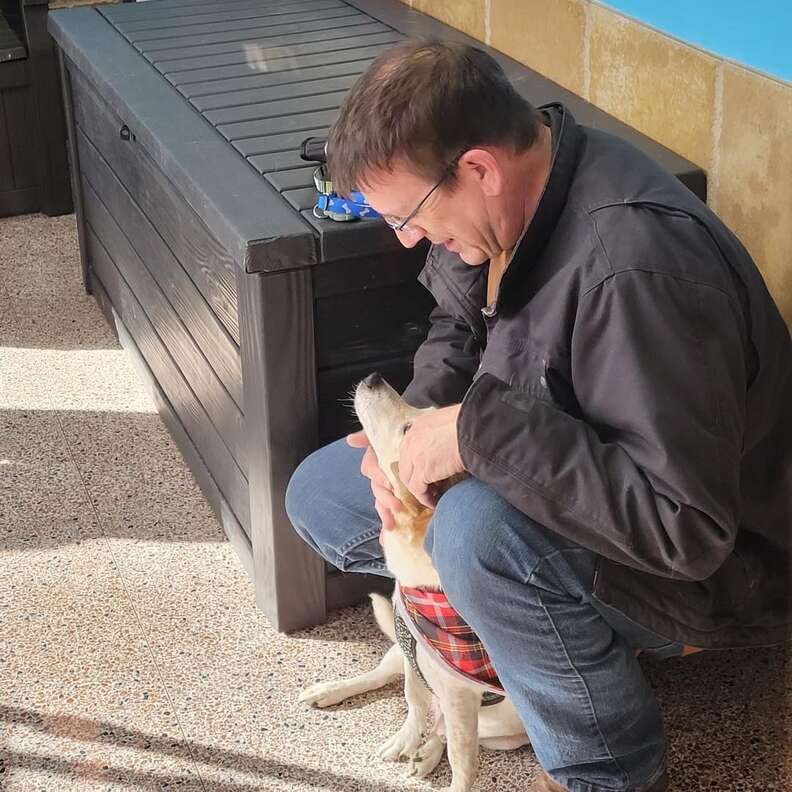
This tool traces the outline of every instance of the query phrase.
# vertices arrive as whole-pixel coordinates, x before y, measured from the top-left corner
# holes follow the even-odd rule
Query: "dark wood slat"
[[[197,96],[190,100],[196,108],[206,114],[226,109],[231,111],[238,107],[273,104],[277,101],[296,101],[300,99],[317,99],[330,94],[345,94],[360,76],[356,73],[339,77],[304,81],[238,91],[224,92],[206,96]]]
[[[249,156],[286,150],[298,152],[301,142],[307,137],[325,137],[329,131],[329,126],[319,128],[310,128],[290,133],[243,139],[232,143],[233,146],[245,156]]]
[[[394,587],[394,581],[383,576],[371,574],[363,574],[356,572],[344,573],[334,569],[332,573],[328,573],[326,583],[326,596],[328,612],[353,605],[365,600],[370,592],[376,592],[391,597]]]
[[[80,132],[80,160],[91,188],[112,217],[172,307],[234,403],[237,412],[243,412],[243,398],[240,350],[217,318],[184,268],[165,243],[158,232],[90,141]],[[243,463],[244,455],[236,456]]]
[[[294,169],[303,167],[306,163],[299,156],[299,152],[295,149],[290,148],[286,150],[267,154],[252,156],[248,158],[248,162],[260,173],[266,173],[271,170],[278,170],[283,171],[289,169]]]
[[[251,542],[216,483],[168,399],[111,302],[101,283],[93,271],[89,271],[89,289],[94,294],[105,317],[121,345],[130,358],[140,380],[147,388],[160,416],[213,510],[229,541],[238,555],[249,578],[253,581],[254,573]]]
[[[266,174],[266,179],[280,192],[290,189],[310,187],[314,186],[313,176],[316,166],[311,165],[306,167],[296,168],[294,170],[278,171]]]
[[[289,479],[297,465],[316,445],[316,401],[313,318],[313,297],[309,270],[303,269],[269,275],[239,275],[243,368],[251,449],[249,474],[251,530],[256,577],[257,601],[276,629],[289,632],[324,620],[326,611],[324,562],[295,532],[285,512],[284,496]]]
[[[184,0],[180,2],[176,0],[158,0],[158,2],[141,4],[138,8],[125,4],[102,5],[98,9],[108,20],[120,22],[133,20],[166,18],[175,16],[182,18],[196,14],[217,13],[229,8],[232,4],[227,0]],[[315,0],[290,0],[282,2],[271,2],[266,5],[273,7],[297,10],[306,6],[310,7]],[[262,0],[236,0],[232,8],[262,8]]]
[[[96,273],[116,310],[136,343],[148,365],[170,402],[224,496],[228,501],[237,519],[249,535],[250,515],[247,481],[209,420],[204,410],[183,378],[147,318],[143,310],[126,283],[121,273],[89,224],[86,224],[89,264]]]
[[[82,282],[86,292],[90,293],[90,280],[88,276],[87,247],[85,236],[85,222],[82,201],[82,186],[79,174],[80,170],[77,140],[76,122],[74,116],[74,100],[71,82],[71,76],[61,49],[58,49],[59,68],[64,106],[65,121],[69,156],[69,165],[70,181],[75,211],[79,246]]]
[[[396,356],[412,355],[425,338],[428,331],[428,315],[436,304],[428,291],[415,281],[401,284],[395,283],[379,288],[365,290],[365,300],[359,292],[349,292],[317,299],[315,309],[317,366],[321,369],[374,359]]]
[[[363,73],[373,60],[374,59],[346,62],[298,70],[281,72],[274,74],[258,74],[240,78],[191,84],[180,86],[178,90],[189,99],[220,94],[226,95],[231,92],[252,89],[267,89],[277,86],[287,86],[292,83],[302,84],[308,81],[327,78],[352,76],[356,78]]]
[[[336,0],[314,0],[310,3],[285,5],[273,4],[264,5],[260,3],[247,6],[239,3],[220,11],[194,9],[186,11],[161,13],[155,16],[151,14],[142,19],[135,17],[127,21],[114,21],[115,27],[125,35],[150,30],[165,31],[175,27],[180,31],[185,27],[211,24],[217,22],[243,21],[254,27],[258,19],[266,23],[274,16],[290,15],[300,10],[331,8],[343,8],[344,6]]]
[[[40,201],[38,187],[28,187],[20,189],[13,189],[0,192],[0,217],[31,213],[38,210]]]
[[[0,90],[29,85],[30,79],[27,59],[20,59],[3,64],[3,68],[0,71]]]
[[[31,130],[37,129],[33,93],[26,86],[2,91],[1,97],[5,107],[6,127],[12,163],[13,185],[15,189],[37,188],[39,184],[36,156],[37,136],[31,136]]]
[[[214,62],[213,58],[223,58],[229,55],[234,56],[247,44],[254,44],[268,47],[272,46],[291,45],[321,41],[326,42],[355,35],[363,35],[387,31],[388,27],[377,22],[372,22],[361,16],[350,21],[346,20],[333,27],[326,26],[324,21],[318,22],[315,29],[305,30],[306,24],[296,26],[300,32],[259,37],[239,41],[194,47],[188,46],[157,51],[151,54],[150,61],[162,67],[182,68],[192,65],[222,65],[221,61]]]
[[[237,344],[239,340],[235,271],[236,265],[222,245],[212,236],[169,181],[163,178],[162,174],[143,149],[132,142],[120,140],[118,133],[122,123],[78,74],[71,70],[75,114],[77,123],[103,156],[150,221],[154,222],[172,252],[187,270],[204,297]]]
[[[26,49],[23,43],[15,32],[10,26],[1,11],[0,13],[0,63],[4,63],[25,58],[27,55]]]
[[[321,247],[321,258],[323,262],[359,256],[362,250],[371,255],[379,255],[383,252],[397,250],[400,246],[392,230],[381,221],[340,222],[315,218],[310,210],[305,210],[300,213],[304,219],[312,225],[320,235]]]
[[[368,254],[339,261],[326,263],[312,270],[314,294],[316,300],[343,294],[365,294],[372,289],[388,288],[411,284],[423,295],[429,294],[416,280],[418,275],[423,266],[429,249],[429,243],[425,240],[409,250],[401,249],[379,256],[374,267]]]
[[[278,117],[284,117],[307,112],[323,110],[338,110],[346,95],[346,91],[336,91],[317,95],[266,102],[260,102],[204,112],[204,117],[216,126],[248,120],[260,120]]]
[[[37,151],[40,185],[40,211],[50,216],[71,213],[74,209],[65,141],[66,137],[65,124],[57,50],[51,37],[47,30],[48,4],[44,2],[23,3],[31,83],[37,120],[37,132],[40,137]]]
[[[145,312],[146,317],[163,346],[167,349],[173,363],[198,401],[243,475],[247,472],[244,418],[232,400],[152,275],[91,185],[91,176],[100,177],[99,173],[91,173],[90,169],[94,163],[88,157],[82,156],[81,161],[87,172],[83,173],[84,199],[86,221],[120,271],[128,287]]]
[[[217,126],[218,131],[231,142],[257,137],[265,137],[283,134],[308,128],[329,127],[333,124],[338,115],[338,108],[312,112],[297,113],[273,118],[258,119],[227,124]]]
[[[298,211],[310,210],[316,205],[317,193],[315,187],[302,188],[287,190],[282,192],[283,197]],[[352,223],[357,221],[348,221]]]
[[[8,131],[8,121],[6,117],[5,103],[3,100],[3,91],[0,89],[0,191],[7,192],[15,189],[12,164],[10,143]]]
[[[388,45],[374,45],[343,51],[332,51],[295,57],[281,57],[261,65],[259,72],[272,77],[282,71],[293,72],[324,65],[343,64],[350,64],[375,57],[386,49]],[[235,66],[198,69],[188,72],[178,72],[172,75],[168,74],[163,75],[173,84],[179,86],[244,77],[250,74],[251,67],[245,64]],[[306,79],[302,74],[299,79]]]
[[[320,20],[343,20],[359,18],[363,16],[353,9],[347,8],[342,10],[328,9],[322,11],[299,13],[285,17],[272,17],[281,21],[247,26],[240,23],[230,23],[224,27],[219,23],[203,26],[204,30],[184,32],[180,35],[169,33],[158,34],[153,32],[139,34],[128,39],[131,43],[145,53],[165,48],[178,47],[189,44],[194,46],[254,38],[260,35],[276,35],[287,32],[300,22],[308,22]]]
[[[271,44],[265,40],[253,42],[237,48],[235,52],[207,57],[202,56],[174,61],[157,61],[157,66],[172,80],[177,72],[200,72],[205,69],[214,69],[225,66],[242,65],[251,70],[262,71],[272,71],[273,62],[286,58],[290,60],[303,56],[319,53],[326,54],[331,46],[334,52],[350,51],[379,44],[392,44],[405,38],[400,34],[386,28],[377,32],[361,33],[332,40],[330,45],[327,39],[299,44]]]

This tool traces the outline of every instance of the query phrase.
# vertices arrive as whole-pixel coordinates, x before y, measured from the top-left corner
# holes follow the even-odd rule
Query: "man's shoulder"
[[[668,275],[730,291],[733,286],[729,262],[738,252],[733,235],[704,204],[674,177],[648,164],[643,171],[624,178],[618,174],[609,176],[604,171],[599,181],[592,167],[569,194],[569,207],[577,223],[585,226],[586,237],[593,246],[600,266],[591,269],[585,286],[588,290],[612,275],[629,270]],[[604,163],[600,161],[597,166],[604,169]]]
[[[602,253],[607,258],[609,274],[631,269],[636,269],[700,281],[719,280],[728,274],[723,252],[717,243],[712,229],[698,217],[673,204],[643,200],[636,200],[598,207],[588,212],[588,218]]]

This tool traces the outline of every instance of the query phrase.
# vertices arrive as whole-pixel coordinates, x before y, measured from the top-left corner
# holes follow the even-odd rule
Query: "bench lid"
[[[133,3],[51,12],[50,30],[64,51],[112,103],[146,127],[156,160],[181,189],[195,210],[224,243],[230,233],[247,271],[268,271],[393,250],[400,246],[393,232],[379,220],[342,223],[314,218],[313,166],[299,159],[299,143],[307,136],[326,136],[347,91],[379,53],[406,37],[432,36],[468,42],[488,50],[500,63],[521,94],[537,105],[559,100],[568,106],[578,122],[617,133],[639,146],[704,198],[705,180],[702,170],[535,72],[462,33],[393,0],[160,0],[155,3]]]

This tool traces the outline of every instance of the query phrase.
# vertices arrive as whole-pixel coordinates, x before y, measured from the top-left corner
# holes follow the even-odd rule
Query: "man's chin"
[[[480,250],[473,248],[475,249],[463,249],[458,254],[463,261],[470,266],[479,266],[489,260],[489,256]]]

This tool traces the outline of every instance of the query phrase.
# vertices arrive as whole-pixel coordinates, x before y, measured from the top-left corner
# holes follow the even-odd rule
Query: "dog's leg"
[[[409,775],[419,778],[425,778],[435,769],[441,760],[446,747],[443,728],[444,723],[442,713],[437,698],[432,696],[433,710],[433,726],[424,743],[414,757],[410,759]]]
[[[444,716],[446,728],[448,758],[452,771],[452,782],[449,792],[467,792],[471,790],[478,772],[479,756],[478,723],[478,715],[481,699],[481,693],[472,688],[455,685],[438,686],[436,691]]]
[[[421,743],[421,736],[425,726],[432,694],[418,678],[408,660],[404,658],[403,664],[405,679],[405,696],[408,707],[408,713],[404,723],[397,733],[383,743],[377,752],[381,759],[388,761],[394,761],[402,757],[411,757],[416,754]]]
[[[392,645],[375,669],[348,679],[318,683],[304,690],[299,696],[299,700],[320,707],[325,707],[333,705],[355,695],[380,688],[397,678],[402,673],[404,662],[403,655],[398,645]]]

